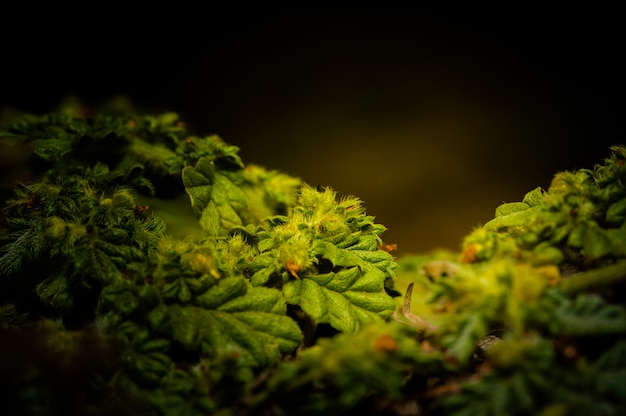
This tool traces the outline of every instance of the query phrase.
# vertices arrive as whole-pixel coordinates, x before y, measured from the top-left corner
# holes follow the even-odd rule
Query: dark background
[[[38,9],[4,12],[0,58],[0,106],[38,113],[47,111],[71,94],[92,105],[119,94],[127,96],[140,108],[150,111],[177,111],[198,135],[219,134],[225,141],[240,146],[243,160],[290,173],[313,185],[330,185],[341,194],[354,194],[365,201],[368,212],[389,228],[384,236],[387,243],[399,243],[399,254],[442,248],[458,249],[463,236],[492,217],[497,204],[519,200],[535,186],[548,187],[554,172],[592,166],[608,156],[610,144],[624,142],[623,26],[615,9],[474,9],[447,11],[383,8],[315,8],[268,11],[245,9],[234,11],[175,9],[133,13],[123,8],[61,13]]]

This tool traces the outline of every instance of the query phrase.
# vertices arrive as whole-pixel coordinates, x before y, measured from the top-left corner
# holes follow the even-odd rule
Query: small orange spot
[[[430,353],[435,351],[435,349],[432,345],[428,340],[424,340],[421,344],[422,351],[425,353]]]
[[[383,243],[378,246],[378,249],[388,252],[392,252],[397,250],[397,244],[387,244]]]
[[[561,336],[556,338],[553,342],[555,349],[565,358],[569,360],[576,360],[579,356],[578,350],[575,341],[573,337],[569,336]]]
[[[471,244],[463,250],[462,256],[460,260],[462,264],[463,263],[472,263],[477,261],[478,257],[477,258],[478,246],[475,244]]]
[[[398,347],[398,343],[394,338],[389,335],[384,334],[380,336],[375,340],[374,347],[377,351],[385,352],[389,352],[389,353],[397,351]]]
[[[293,259],[289,259],[286,264],[286,268],[289,273],[295,278],[299,278],[298,273],[302,268],[302,265],[296,263]]]
[[[175,126],[178,127],[183,127],[183,129],[186,125],[185,122],[181,121],[177,121],[176,123],[175,121]]]
[[[190,146],[193,145],[193,142],[191,138],[187,138],[185,141],[186,145]]]
[[[578,354],[578,353],[575,347],[573,346],[568,346],[563,349],[563,355],[567,358],[569,359],[573,359],[577,358]]]

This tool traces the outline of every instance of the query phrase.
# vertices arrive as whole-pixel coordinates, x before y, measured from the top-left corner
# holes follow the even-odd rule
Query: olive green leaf
[[[623,223],[626,219],[626,198],[624,198],[614,203],[607,209],[606,216],[606,221],[613,224],[619,224]]]
[[[294,351],[301,341],[301,332],[296,322],[286,315],[286,306],[279,290],[267,288],[251,287],[243,277],[227,277],[219,280],[217,284],[196,299],[193,305],[182,305],[176,304],[168,306],[169,324],[173,339],[191,351],[202,351],[205,356],[216,359],[224,354],[235,355],[240,363],[252,367],[273,365],[279,361],[283,355]]]
[[[577,335],[597,335],[618,334],[626,332],[626,308],[620,305],[613,304],[609,304],[596,295],[580,295],[572,301],[563,301],[561,305],[556,309],[554,319],[550,324],[553,331],[558,334]]]
[[[300,306],[307,315],[317,323],[328,323],[338,330],[352,332],[371,322],[379,322],[389,317],[395,308],[395,301],[384,291],[385,281],[393,278],[394,260],[389,253],[378,248],[381,243],[380,235],[386,228],[374,223],[374,217],[366,215],[359,199],[351,197],[337,201],[335,192],[329,188],[319,190],[303,184],[291,216],[273,219],[267,230],[262,229],[255,235],[259,254],[251,264],[251,283],[256,286],[272,285],[281,287],[287,303]]]
[[[515,227],[524,227],[531,223],[534,215],[541,209],[541,206],[530,207],[530,206],[522,202],[523,203],[510,203],[500,206],[496,211],[496,217],[484,225],[484,228],[488,230],[497,231],[506,230]]]
[[[248,206],[248,201],[244,192],[225,175],[217,171],[213,162],[207,158],[201,158],[194,167],[185,167],[182,172],[185,189],[190,198],[192,206],[196,215],[200,220],[200,224],[209,236],[223,236],[234,227],[243,225],[239,212]]]
[[[288,281],[283,288],[283,292],[288,303],[299,305],[316,323],[328,323],[335,328],[342,331],[353,332],[372,322],[381,322],[392,314],[396,304],[391,297],[384,292],[383,288],[385,277],[383,273],[373,267],[363,272],[356,266],[337,272],[332,272],[325,274],[304,276],[300,279]]]
[[[527,204],[528,206],[532,207],[544,204],[545,198],[545,193],[541,187],[538,187],[533,190],[527,193],[524,197],[522,202]]]
[[[34,153],[43,159],[49,161],[56,161],[66,154],[72,151],[73,145],[71,136],[70,138],[63,137],[61,138],[40,139],[34,140],[30,143]]]
[[[543,204],[545,199],[544,192],[540,186],[527,193],[524,197],[522,202],[515,202],[502,204],[496,208],[494,219],[485,224],[485,229],[496,231],[503,230],[514,227],[526,226],[532,221],[533,217]]]

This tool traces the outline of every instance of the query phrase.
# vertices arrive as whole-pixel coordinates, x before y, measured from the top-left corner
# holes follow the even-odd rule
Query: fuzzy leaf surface
[[[288,303],[297,304],[318,323],[328,323],[335,328],[342,331],[353,332],[371,322],[380,322],[391,314],[395,308],[395,303],[392,298],[383,291],[384,277],[383,273],[373,269],[361,274],[357,266],[335,273],[308,276],[301,279],[289,281],[283,286],[283,292]]]
[[[200,158],[195,167],[187,167],[183,169],[183,183],[190,198],[192,206],[196,215],[200,220],[201,227],[211,236],[217,236],[224,235],[232,228],[243,225],[239,212],[247,207],[248,201],[244,192],[225,175],[216,171],[214,164],[207,158]]]
[[[222,279],[204,294],[202,303],[208,306],[208,299],[213,297],[213,308],[208,308],[198,305],[183,305],[175,304],[168,307],[173,338],[189,350],[202,350],[208,357],[217,358],[226,354],[238,358],[239,362],[253,367],[273,365],[279,361],[283,354],[293,351],[301,342],[301,333],[297,324],[286,315],[286,306],[279,291],[274,289],[248,287],[244,278],[231,277]]]

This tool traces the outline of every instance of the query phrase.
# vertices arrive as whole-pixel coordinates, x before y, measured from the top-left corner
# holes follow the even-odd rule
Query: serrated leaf
[[[30,144],[35,154],[47,161],[57,161],[66,154],[72,151],[72,140],[68,138],[59,138],[57,139],[49,138],[47,139],[43,139],[33,140]]]
[[[376,291],[334,290],[333,289],[343,289],[354,284],[348,285],[350,279],[359,282],[358,276],[353,276],[354,271],[360,271],[355,267],[350,271],[341,275],[339,284],[332,279],[337,275],[332,273],[307,277],[287,282],[283,287],[283,292],[288,303],[297,304],[315,321],[319,323],[328,323],[335,328],[342,331],[354,332],[365,325],[372,322],[379,322],[391,315],[395,307],[395,303],[391,297],[381,291],[384,284],[384,279],[378,279],[376,284],[370,283],[368,288]]]
[[[251,279],[251,283],[255,286],[261,286],[266,284],[269,280],[271,276],[275,271],[276,259],[274,253],[268,252],[260,255],[255,258],[252,264],[252,269],[254,273]]]
[[[541,187],[538,187],[533,190],[527,193],[524,197],[522,202],[527,204],[532,207],[544,204],[545,198],[545,193]]]
[[[372,293],[361,291],[350,290],[343,293],[343,296],[353,305],[367,311],[381,314],[384,316],[388,316],[389,309],[391,305],[390,300],[390,296],[383,292],[377,293]]]
[[[212,287],[204,293],[194,299],[194,303],[197,305],[207,309],[213,309],[235,298],[245,295],[248,289],[247,284],[245,279],[241,277],[232,277],[228,278],[220,279],[218,284]]]
[[[524,211],[530,207],[529,205],[523,202],[514,202],[510,203],[506,203],[501,205],[496,208],[495,214],[495,218],[502,217],[517,212]]]
[[[359,265],[361,263],[361,259],[354,254],[351,250],[337,248],[337,246],[329,242],[322,240],[317,240],[313,243],[312,252],[312,256],[321,256],[331,262],[336,267],[350,267]]]
[[[487,230],[497,231],[513,227],[524,226],[528,226],[531,222],[535,214],[542,207],[538,206],[533,207],[520,211],[513,211],[504,215],[499,216],[486,223],[483,227]]]
[[[277,290],[269,288],[259,287],[254,288],[248,288],[246,296],[239,296],[225,302],[218,308],[221,310],[227,312],[242,312],[260,310],[277,314],[286,314],[286,307],[281,293]]]
[[[182,172],[183,183],[190,198],[192,207],[197,216],[199,216],[204,208],[208,205],[211,200],[211,189],[212,181],[204,175],[197,171],[198,167],[195,168],[189,167],[184,168]]]
[[[225,175],[218,173],[213,163],[206,158],[201,158],[194,168],[189,167],[183,168],[183,182],[196,216],[200,219],[200,223],[204,230],[211,236],[226,235],[230,229],[244,225],[240,216],[239,212],[247,207],[248,201],[245,193],[238,187]]]
[[[220,280],[218,284],[204,295],[207,299],[210,293],[214,297],[211,308],[206,307],[173,305],[168,308],[173,338],[189,350],[200,350],[213,359],[225,353],[235,356],[243,364],[255,367],[272,365],[279,361],[283,354],[293,351],[299,344],[302,336],[298,324],[286,315],[286,306],[277,290],[266,288],[249,288],[245,285],[241,291],[241,283],[247,284],[244,278],[226,278]],[[210,304],[205,298],[204,306]]]
[[[391,267],[393,262],[393,258],[388,252],[381,250],[367,251],[369,250],[351,250],[351,252],[362,260],[377,267],[380,270],[384,271]]]
[[[132,156],[136,159],[142,162],[142,165],[161,175],[165,175],[169,173],[181,173],[179,172],[170,172],[170,166],[171,160],[176,158],[176,154],[162,144],[156,143],[151,143],[136,137],[129,142],[130,143],[126,151],[128,155]]]
[[[311,276],[311,279],[325,286],[329,289],[335,291],[343,292],[349,289],[354,283],[360,277],[361,273],[357,266],[334,273],[330,273],[323,275],[319,275]]]

